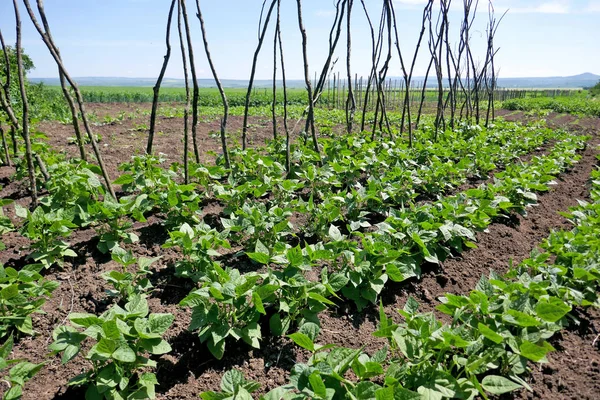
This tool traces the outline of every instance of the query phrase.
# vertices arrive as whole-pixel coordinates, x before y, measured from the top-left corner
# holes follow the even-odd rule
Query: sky
[[[133,77],[154,78],[158,76],[165,52],[165,30],[170,0],[46,0],[44,4],[54,39],[59,47],[68,72],[75,77]],[[600,74],[600,43],[598,39],[598,22],[600,18],[600,0],[492,0],[498,17],[508,9],[496,35],[496,46],[500,48],[495,61],[501,77],[523,77],[566,76],[589,72]],[[206,22],[208,41],[220,79],[248,79],[254,51],[258,42],[258,21],[263,0],[201,0],[200,4]],[[326,55],[328,36],[334,16],[334,0],[303,0],[303,14],[308,37],[308,55],[311,74],[322,68]],[[282,30],[287,79],[303,79],[301,37],[298,28],[296,0],[282,0]],[[401,46],[405,59],[411,59],[418,37],[425,0],[394,0]],[[23,27],[23,47],[36,66],[29,77],[57,77],[56,65],[29,19],[21,0],[19,0]],[[368,25],[360,3],[356,0],[352,18],[352,73],[367,76],[370,69],[371,42]],[[194,0],[187,0],[199,79],[212,77],[205,55]],[[484,60],[488,0],[480,0],[479,12],[473,29],[472,40],[476,59]],[[259,58],[256,79],[270,79],[272,75],[274,23],[271,25]],[[11,0],[0,0],[0,27],[7,43],[15,44],[14,12]],[[165,77],[182,78],[183,72],[175,23],[171,36],[173,52]],[[457,44],[462,0],[453,0],[454,8],[450,15],[451,39]],[[415,77],[424,75],[429,61],[427,47],[423,47],[415,67]],[[382,0],[364,0],[371,18],[378,23]],[[345,31],[336,56],[336,69],[345,74]],[[395,53],[388,76],[401,76],[400,66]]]

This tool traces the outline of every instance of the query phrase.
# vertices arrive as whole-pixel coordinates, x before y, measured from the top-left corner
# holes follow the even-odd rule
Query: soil
[[[247,378],[261,383],[261,393],[286,383],[289,369],[297,362],[305,361],[308,355],[286,338],[272,337],[265,332],[261,350],[255,350],[242,343],[228,343],[224,359],[218,362],[187,328],[191,316],[189,311],[179,308],[178,303],[193,287],[190,281],[173,277],[173,263],[179,256],[177,252],[160,248],[168,236],[158,217],[151,217],[147,223],[135,225],[141,242],[128,246],[136,256],[163,257],[153,265],[152,283],[156,287],[149,299],[151,312],[175,314],[175,321],[165,335],[174,351],[158,358],[158,376],[157,399],[190,399],[207,390],[217,390],[223,373],[232,368],[240,369]],[[388,285],[381,297],[388,315],[397,315],[395,310],[403,307],[410,295],[420,302],[422,311],[433,311],[438,302],[437,298],[448,292],[462,294],[472,290],[481,276],[493,269],[500,273],[507,271],[511,260],[516,263],[524,259],[553,230],[570,228],[568,221],[557,213],[589,197],[589,173],[597,166],[600,120],[552,114],[546,118],[550,127],[570,129],[594,135],[582,155],[582,160],[558,179],[556,185],[547,193],[539,196],[539,205],[529,208],[526,216],[515,216],[509,220],[496,222],[477,234],[477,247],[445,262],[439,267],[425,266],[421,280]],[[37,336],[18,338],[12,356],[35,362],[48,360],[48,364],[27,384],[23,400],[79,399],[84,397],[82,390],[65,386],[70,379],[90,367],[81,357],[63,366],[59,357],[47,357],[53,329],[65,322],[69,312],[101,313],[113,302],[105,292],[105,285],[99,274],[120,266],[96,249],[97,241],[93,230],[77,231],[69,241],[78,255],[61,270],[51,269],[45,277],[62,283],[42,309],[47,313],[33,315]],[[549,355],[549,363],[540,368],[536,366],[528,380],[534,393],[524,391],[507,398],[580,399],[600,399],[600,347],[597,340],[600,329],[600,311],[579,312],[580,326],[555,335],[551,342],[557,351]],[[371,336],[377,325],[378,311],[374,306],[359,312],[345,304],[321,314],[322,331],[318,341],[357,348],[364,345],[367,353],[373,353],[386,343]],[[130,130],[146,120],[146,116],[114,125],[97,126],[94,131],[102,136],[102,153],[113,177],[117,176],[117,165],[136,152],[143,153],[146,133]],[[181,134],[183,125],[180,119],[160,118],[157,130],[165,133],[156,135],[155,150],[166,154],[170,161],[181,159]],[[27,241],[18,235],[11,233],[1,237],[8,249],[0,253],[0,262],[10,266],[20,267],[25,264]],[[74,136],[70,126],[57,123],[43,123],[39,130],[50,133],[50,144],[73,155],[79,154],[75,145],[68,145],[68,137]],[[208,133],[218,130],[218,121],[200,123],[198,133],[205,160],[215,159],[208,151],[220,152],[220,139],[209,137]],[[14,170],[1,168],[2,197],[10,197],[23,205],[27,204],[27,188],[21,183],[10,182],[9,177]],[[252,118],[252,145],[259,146],[270,137],[270,118]],[[101,117],[135,109],[140,105],[89,105]],[[524,113],[499,111],[506,119],[524,121],[533,118]],[[217,204],[208,204],[204,210],[205,215],[218,216],[221,207]],[[232,137],[239,134],[241,119],[231,118]],[[7,388],[0,384],[0,392]]]

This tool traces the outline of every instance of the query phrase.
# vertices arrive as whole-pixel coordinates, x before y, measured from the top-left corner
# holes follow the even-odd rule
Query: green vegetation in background
[[[80,88],[85,101],[95,103],[137,103],[152,102],[153,96],[153,88],[149,87],[112,87],[82,86]],[[221,101],[220,94],[216,88],[200,88],[199,101],[200,106],[221,106]],[[185,88],[167,88],[161,88],[159,99],[160,102],[185,102],[186,99]],[[270,105],[272,101],[272,89],[261,88],[253,90],[250,101],[250,106],[257,106]],[[230,106],[244,106],[246,93],[246,89],[238,88],[226,89],[226,93]],[[303,89],[288,89],[288,104],[302,104],[306,103],[306,91]],[[278,102],[283,102],[283,91],[278,89],[277,96]],[[60,88],[55,86],[46,86],[48,89],[60,92]]]
[[[589,91],[592,97],[596,97],[596,96],[600,95],[600,80],[596,85],[589,89]]]
[[[502,103],[502,107],[510,110],[531,111],[550,110],[559,113],[565,113],[586,116],[600,117],[600,100],[594,97],[578,96],[572,97],[561,97],[551,98],[547,97],[529,98],[525,98],[508,100]]]

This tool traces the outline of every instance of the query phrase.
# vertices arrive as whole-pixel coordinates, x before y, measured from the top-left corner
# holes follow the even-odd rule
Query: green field
[[[131,103],[137,103],[152,102],[153,98],[153,87],[125,87],[93,86],[80,86],[85,102],[108,103],[116,103],[120,102]],[[217,88],[201,88],[199,91],[199,106],[221,106],[221,98]],[[159,101],[164,102],[185,102],[186,98],[185,88],[178,88],[166,87],[160,89]],[[272,89],[261,88],[253,90],[250,103],[251,106],[259,106],[271,104],[272,100]],[[230,106],[244,106],[247,89],[238,88],[227,88],[225,90]],[[306,103],[306,91],[303,89],[288,89],[288,104],[302,104]],[[283,102],[283,89],[278,89],[277,94],[278,102]],[[47,88],[60,92],[60,87],[56,86],[46,86]],[[190,87],[190,95],[192,95],[192,90]]]

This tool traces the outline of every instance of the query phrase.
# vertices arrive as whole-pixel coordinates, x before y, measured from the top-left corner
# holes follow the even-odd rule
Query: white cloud
[[[415,5],[424,5],[429,1],[425,0],[395,0],[395,2],[400,4]]]
[[[318,17],[331,17],[335,16],[336,12],[335,10],[317,10],[315,14]]]
[[[572,7],[573,0],[542,0],[526,1],[510,0],[497,0],[493,2],[497,12],[504,12],[507,8],[513,13],[531,13],[554,14],[567,14],[577,11]],[[404,8],[414,9],[423,7],[427,4],[428,0],[393,0],[397,5]],[[600,11],[600,0],[590,0],[590,3],[586,11]],[[451,3],[452,9],[460,11],[463,7],[461,1],[454,1]],[[487,12],[487,1],[480,1],[478,11],[481,12]]]
[[[587,12],[600,12],[600,0],[590,0],[588,5],[586,9]]]
[[[571,7],[570,1],[555,1],[543,2],[533,6],[525,7],[518,7],[510,8],[511,12],[522,13],[532,13],[555,14],[567,14],[573,11]]]

